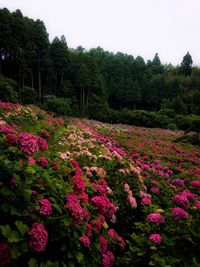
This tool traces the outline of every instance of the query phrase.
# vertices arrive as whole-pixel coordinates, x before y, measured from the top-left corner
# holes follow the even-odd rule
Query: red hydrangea
[[[47,167],[49,163],[48,161],[49,160],[44,157],[40,157],[39,161],[39,165],[45,167]]]
[[[189,215],[184,209],[177,207],[178,208],[173,208],[171,209],[172,215],[175,220],[186,219],[188,219]]]
[[[30,237],[29,244],[31,250],[37,252],[41,252],[45,251],[46,246],[48,241],[48,233],[45,229],[44,225],[39,223],[34,223],[28,233]]]
[[[102,261],[101,263],[102,267],[110,267],[114,264],[115,258],[112,252],[111,251],[107,251],[106,253],[102,255]]]
[[[155,234],[151,234],[149,237],[149,240],[153,242],[158,244],[161,243],[162,239],[161,235],[156,233]]]
[[[84,211],[79,202],[78,197],[74,194],[68,194],[70,195],[66,196],[67,204],[66,203],[65,208],[69,210],[69,212],[71,215],[73,219],[74,223],[76,223],[78,224],[83,220],[84,216]]]
[[[150,213],[147,217],[148,222],[159,224],[164,222],[164,218],[161,214],[157,213]]]
[[[11,253],[11,249],[9,244],[5,243],[0,243],[0,267],[3,267],[9,264],[10,263],[12,258]]]
[[[89,247],[90,243],[90,241],[87,235],[85,235],[79,238],[81,242],[82,242],[85,247]]]
[[[6,138],[8,141],[10,145],[16,145],[18,141],[18,136],[16,134],[12,134],[8,133],[7,135],[6,133]]]
[[[11,133],[16,133],[16,130],[10,126],[6,124],[4,125],[2,125],[1,128],[1,132],[6,133],[4,134]]]
[[[52,205],[48,199],[42,199],[38,201],[41,207],[40,210],[40,214],[43,215],[51,215],[52,211]]]
[[[37,141],[38,141],[38,137],[36,135],[30,134],[26,132],[21,132],[18,137],[18,142],[19,146],[22,151],[23,152],[27,154],[32,155],[38,152],[39,149]]]
[[[142,199],[142,203],[148,205],[152,203],[151,199],[146,197],[145,197],[143,198]]]
[[[40,150],[42,151],[46,151],[48,148],[48,147],[47,143],[45,139],[41,137],[38,137],[38,138],[37,142]]]
[[[200,186],[200,181],[196,180],[194,180],[191,182],[191,186],[195,188],[198,188],[199,190]]]
[[[106,238],[102,236],[100,236],[99,239],[100,246],[99,249],[98,249],[101,254],[104,254],[107,250],[108,246],[108,242]]]

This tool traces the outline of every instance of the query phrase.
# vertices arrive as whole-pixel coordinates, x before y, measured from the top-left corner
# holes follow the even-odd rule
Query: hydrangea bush
[[[83,266],[100,266],[105,267],[122,266],[197,266],[200,262],[200,251],[199,247],[200,237],[199,227],[200,211],[200,149],[191,145],[173,143],[173,139],[177,139],[180,133],[157,129],[151,129],[122,125],[112,125],[86,120],[72,120],[66,124],[63,118],[55,118],[35,107],[26,107],[16,104],[0,102],[0,165],[1,169],[0,182],[0,210],[1,214],[0,225],[0,266],[54,266],[72,267]],[[27,126],[27,120],[35,121]]]

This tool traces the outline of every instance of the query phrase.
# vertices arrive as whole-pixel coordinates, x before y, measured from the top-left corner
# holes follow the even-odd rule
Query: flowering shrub
[[[92,266],[198,266],[200,259],[200,250],[198,244],[200,240],[199,226],[200,196],[199,186],[200,178],[200,152],[199,148],[186,144],[176,144],[171,141],[179,136],[179,132],[174,132],[157,129],[137,128],[132,126],[103,124],[98,122],[85,120],[75,120],[66,125],[62,118],[54,118],[44,112],[33,107],[29,107],[28,116],[19,114],[18,109],[25,110],[24,106],[0,103],[0,156],[1,177],[0,182],[1,215],[0,230],[0,266]],[[26,120],[31,117],[35,118],[34,124],[30,124],[29,130],[23,122],[23,116]]]

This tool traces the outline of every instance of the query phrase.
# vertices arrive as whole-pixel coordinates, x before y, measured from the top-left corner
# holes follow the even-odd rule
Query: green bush
[[[6,101],[17,102],[18,100],[18,94],[15,89],[17,85],[16,82],[10,79],[5,78],[2,76],[0,76],[0,98],[1,100]]]
[[[71,99],[65,98],[58,98],[54,96],[53,96],[48,99],[47,98],[46,105],[48,110],[57,113],[59,115],[70,115],[72,114],[71,103]]]

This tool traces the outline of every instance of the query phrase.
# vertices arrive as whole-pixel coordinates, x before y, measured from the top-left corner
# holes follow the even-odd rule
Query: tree
[[[192,71],[192,67],[193,61],[191,56],[188,51],[187,54],[184,56],[182,61],[181,64],[180,70],[181,74],[185,75],[183,76],[187,76],[191,75]]]
[[[62,84],[63,86],[64,79],[64,75],[65,77],[67,73],[68,74],[70,68],[70,64],[69,53],[66,40],[64,36],[61,36],[61,37],[60,41],[58,37],[55,37],[50,47],[50,56],[53,62],[56,74],[55,81],[55,90],[56,92],[56,88],[61,86]]]

